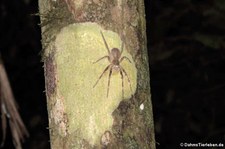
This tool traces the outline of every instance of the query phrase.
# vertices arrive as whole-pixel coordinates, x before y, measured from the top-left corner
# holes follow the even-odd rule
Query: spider
[[[128,57],[124,56],[121,57],[121,56],[123,52],[124,43],[123,41],[121,47],[121,51],[117,48],[112,48],[110,52],[110,50],[102,32],[100,31],[102,38],[104,42],[106,48],[108,52],[108,55],[104,56],[100,58],[92,64],[94,64],[98,62],[103,59],[107,58],[110,64],[107,66],[99,77],[95,84],[94,84],[93,88],[97,85],[99,81],[102,77],[104,73],[108,70],[109,70],[108,84],[107,89],[107,98],[109,93],[110,80],[113,69],[114,70],[118,72],[119,71],[121,76],[122,82],[122,97],[124,97],[124,82],[123,77],[124,79],[124,73],[126,77],[127,77],[131,92],[132,94],[131,82],[128,76],[126,71],[125,70],[120,64],[122,61],[126,59],[127,60],[131,63],[131,61]]]

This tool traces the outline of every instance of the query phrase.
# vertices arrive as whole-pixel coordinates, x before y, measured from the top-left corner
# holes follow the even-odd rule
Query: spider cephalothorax
[[[93,87],[95,87],[98,83],[99,81],[102,77],[104,73],[108,70],[109,70],[108,84],[107,89],[107,98],[109,93],[110,80],[112,73],[113,70],[120,72],[122,83],[122,95],[124,98],[124,79],[123,81],[124,73],[127,78],[129,83],[129,84],[131,92],[132,93],[131,83],[129,78],[125,70],[120,64],[124,59],[128,60],[131,63],[130,59],[128,57],[124,56],[121,57],[121,56],[123,52],[124,43],[123,41],[121,47],[121,51],[117,48],[113,48],[110,50],[102,32],[100,32],[106,48],[108,52],[108,55],[104,56],[100,58],[95,62],[93,63],[96,63],[105,58],[107,58],[110,64],[106,67],[96,82]]]

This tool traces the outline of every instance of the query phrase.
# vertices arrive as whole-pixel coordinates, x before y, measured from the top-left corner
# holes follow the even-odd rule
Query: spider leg
[[[102,57],[96,61],[92,63],[94,64],[105,58],[108,58],[109,61],[109,56],[105,56],[103,57]]]
[[[120,63],[125,59],[129,61],[131,63],[132,63],[130,59],[128,57],[124,56],[120,59]]]
[[[124,42],[122,42],[121,47],[121,54],[122,56],[124,46]]]
[[[120,68],[120,72],[122,83],[122,98],[124,98],[124,86],[123,73],[121,67]]]
[[[106,49],[107,47],[108,53],[109,55],[110,53],[110,51],[107,43],[102,32],[102,31],[99,32],[101,33]]]
[[[102,77],[104,73],[108,70],[111,65],[111,64],[107,66],[102,73],[94,85],[93,88],[97,85],[99,81]]]
[[[110,80],[112,72],[112,66],[110,69],[108,81],[107,94],[107,98],[108,96],[110,83]]]
[[[120,67],[126,76],[127,77],[130,88],[131,92],[132,93],[131,82],[126,72],[122,66]],[[134,94],[132,94],[132,95],[133,95]]]

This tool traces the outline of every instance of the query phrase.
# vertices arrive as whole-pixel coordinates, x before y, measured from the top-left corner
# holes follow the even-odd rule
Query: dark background
[[[154,115],[156,139],[158,149],[173,149],[180,148],[179,144],[182,142],[193,143],[203,142],[212,143],[225,143],[225,137],[225,48],[225,0],[145,0],[149,58],[150,59],[151,83],[151,89]],[[20,113],[31,135],[22,146],[26,149],[46,149],[50,148],[49,143],[48,124],[44,82],[44,78],[43,65],[40,54],[41,49],[40,39],[41,41],[39,22],[39,18],[31,15],[38,12],[37,0],[0,0],[0,48],[4,62],[12,87],[15,97],[20,107]],[[10,149],[13,147],[9,128],[5,148]]]

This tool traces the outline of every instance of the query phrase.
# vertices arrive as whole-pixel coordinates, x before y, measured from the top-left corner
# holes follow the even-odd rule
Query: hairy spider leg
[[[98,79],[94,85],[93,88],[97,85],[99,81],[102,77],[105,72],[109,69],[110,66],[111,68],[111,64],[109,65],[105,68],[103,72]]]
[[[126,72],[122,66],[120,66],[120,67],[126,76],[127,77],[130,88],[131,92],[132,93],[131,82]],[[132,94],[132,95],[133,95],[134,94]]]
[[[128,57],[124,56],[120,59],[119,63],[120,63],[125,59],[129,61],[131,63],[132,63],[130,59]]]
[[[110,83],[110,80],[112,72],[112,68],[111,66],[109,74],[108,81],[107,94],[107,98],[108,96]]]
[[[92,63],[94,64],[105,58],[108,58],[108,61],[110,57],[109,56],[105,56],[100,58],[96,61]]]
[[[123,80],[123,73],[120,67],[120,75],[121,75],[121,80],[122,80],[122,98],[124,98],[124,80]],[[121,66],[120,66],[121,67]]]
[[[106,41],[102,32],[101,30],[100,32],[102,37],[106,48],[107,48],[108,54],[110,54],[110,50]]]
[[[121,54],[122,56],[124,46],[124,42],[122,42],[121,49]]]

